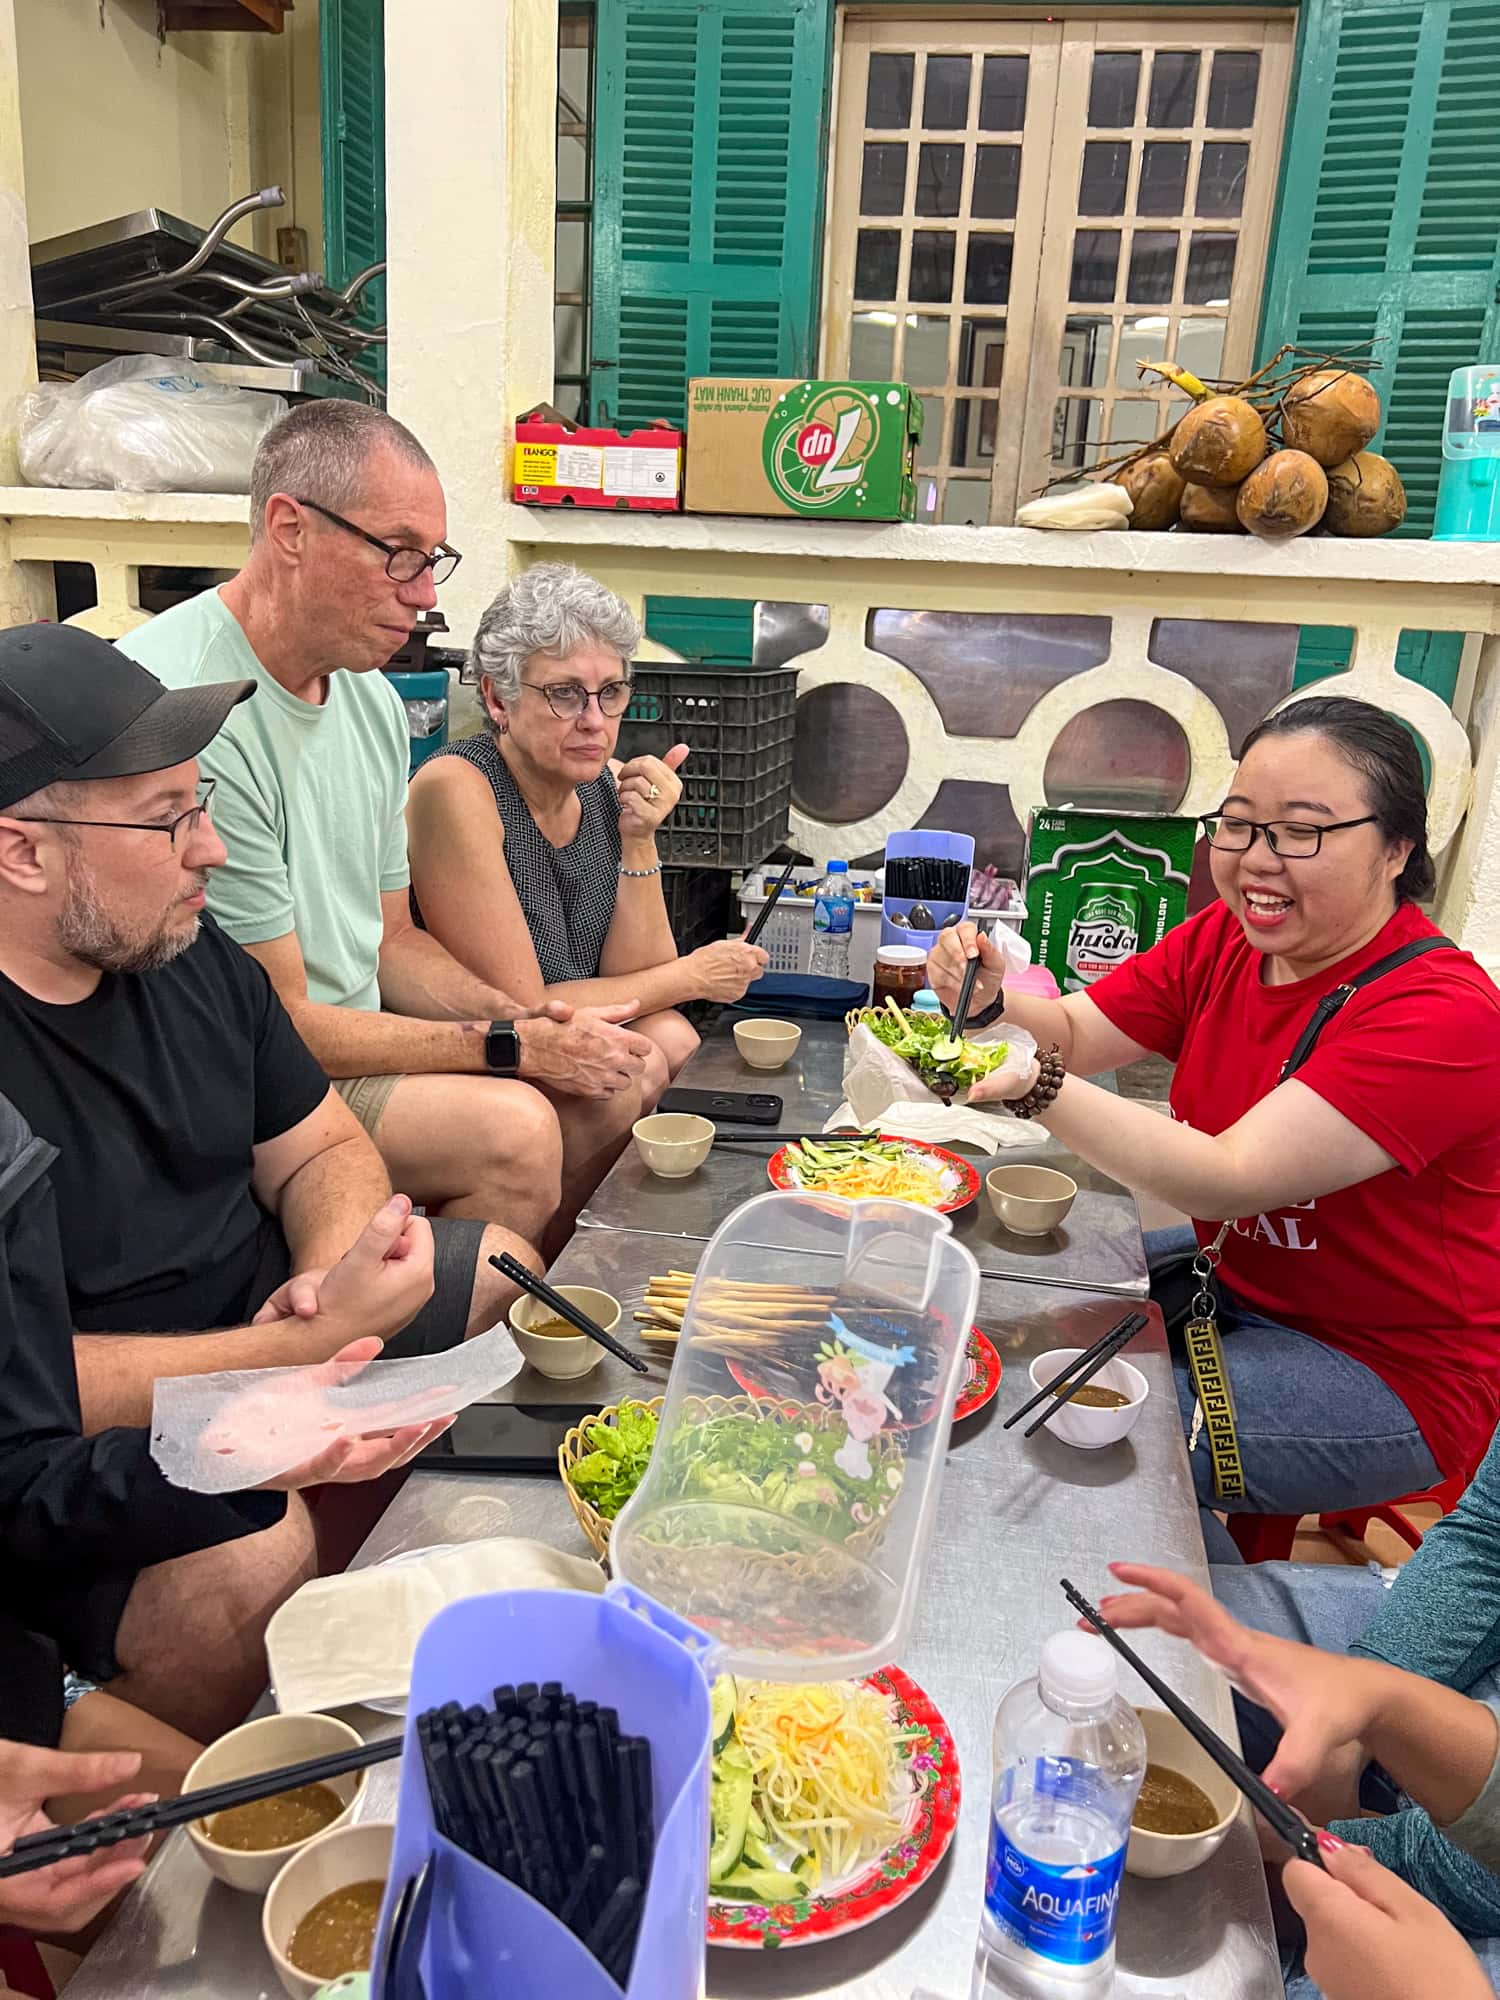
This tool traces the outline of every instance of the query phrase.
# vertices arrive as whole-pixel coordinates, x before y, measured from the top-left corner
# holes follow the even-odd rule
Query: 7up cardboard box
[[[1025,891],[1027,910],[1025,931],[1035,961],[1048,967],[1064,992],[1083,990],[1136,952],[1150,947],[1184,917],[1198,823],[1191,819],[1069,809],[1034,812],[1030,823]]]
[[[921,402],[904,384],[710,377],[690,381],[685,488],[687,512],[889,521],[914,519],[916,504],[915,458],[922,417]]]

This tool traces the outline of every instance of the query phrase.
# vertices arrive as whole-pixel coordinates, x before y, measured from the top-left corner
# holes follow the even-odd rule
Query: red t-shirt
[[[1316,1201],[1238,1220],[1223,1250],[1222,1281],[1263,1315],[1349,1353],[1376,1372],[1409,1408],[1445,1476],[1469,1472],[1487,1448],[1500,1416],[1500,991],[1469,954],[1444,949],[1415,959],[1359,992],[1327,1025],[1297,1078],[1385,1149],[1397,1168]],[[1177,1064],[1170,1098],[1173,1116],[1210,1135],[1224,1132],[1270,1091],[1318,1000],[1350,975],[1435,928],[1414,905],[1402,905],[1368,946],[1316,977],[1278,986],[1261,982],[1262,960],[1227,907],[1217,901],[1088,990],[1105,1016],[1132,1039]],[[1196,1222],[1199,1241],[1211,1241],[1218,1224]]]

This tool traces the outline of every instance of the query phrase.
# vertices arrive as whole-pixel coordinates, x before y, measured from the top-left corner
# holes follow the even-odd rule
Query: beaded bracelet
[[[1049,1107],[1059,1094],[1066,1072],[1057,1044],[1038,1056],[1038,1078],[1030,1091],[1020,1099],[1008,1102],[1005,1107],[1015,1116],[1022,1119],[1034,1118]]]
[[[661,864],[659,863],[652,867],[645,869],[633,869],[620,865],[618,873],[621,878],[636,879],[648,879],[652,877],[659,876],[662,872]]]

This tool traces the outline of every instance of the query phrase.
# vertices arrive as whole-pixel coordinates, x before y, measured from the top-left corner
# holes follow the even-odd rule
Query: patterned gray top
[[[621,852],[618,824],[620,803],[613,775],[606,769],[599,778],[576,788],[582,809],[578,832],[569,844],[557,848],[541,833],[492,736],[483,732],[448,745],[433,757],[460,756],[483,773],[490,784],[504,828],[506,862],[529,928],[543,981],[548,986],[598,977],[603,945],[614,917]],[[415,923],[423,925],[414,892],[411,907]]]

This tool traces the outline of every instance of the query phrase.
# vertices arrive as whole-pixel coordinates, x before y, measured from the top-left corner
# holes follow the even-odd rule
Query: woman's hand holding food
[[[973,923],[963,922],[941,931],[929,956],[927,967],[928,983],[951,1015],[955,1008],[969,960],[977,955],[981,965],[971,997],[970,1015],[983,1012],[1002,997],[1005,962],[1003,952]]]
[[[1306,1970],[1327,2000],[1492,2000],[1492,1986],[1466,1942],[1434,1906],[1358,1846],[1348,1845],[1325,1833],[1318,1838],[1326,1873],[1303,1861],[1290,1861],[1282,1873],[1282,1887],[1307,1928]]]
[[[618,769],[616,780],[621,805],[619,828],[622,844],[652,839],[682,796],[682,784],[676,773],[691,753],[687,744],[678,744],[667,751],[663,757],[641,756],[631,759]]]
[[[769,963],[769,955],[764,949],[740,939],[729,939],[705,945],[687,955],[685,963],[691,970],[694,981],[694,997],[729,1005],[741,999],[750,985],[761,977]]]

